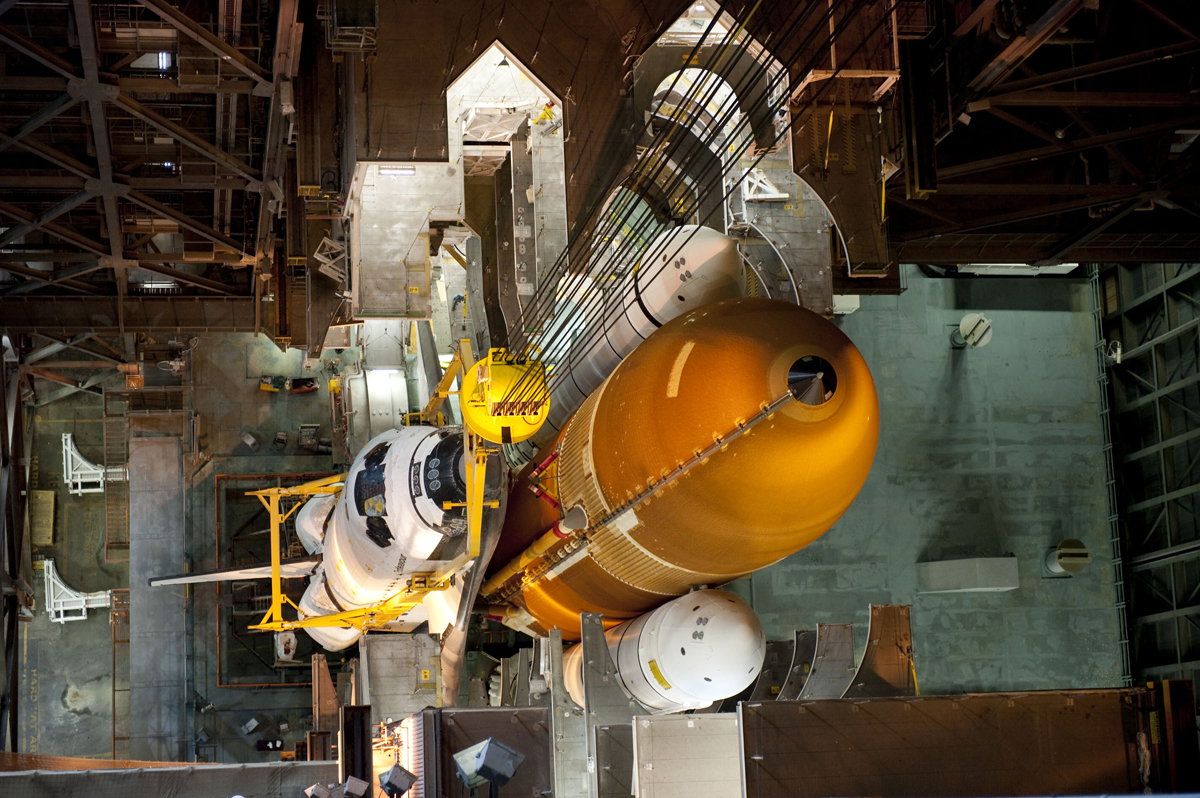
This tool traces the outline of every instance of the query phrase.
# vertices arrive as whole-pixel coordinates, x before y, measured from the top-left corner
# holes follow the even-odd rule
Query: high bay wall
[[[1200,662],[1200,470],[1200,269],[1195,263],[1177,264],[1150,263],[1134,265],[1107,265],[1100,270],[1099,281],[1106,364],[1111,390],[1111,419],[1114,463],[1118,479],[1126,586],[1132,635],[1131,652],[1136,674],[1142,679],[1195,678]]]

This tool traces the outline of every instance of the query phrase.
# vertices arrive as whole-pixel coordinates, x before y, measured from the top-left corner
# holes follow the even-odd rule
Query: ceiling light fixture
[[[416,166],[381,166],[379,169],[379,174],[384,175],[398,175],[411,176],[416,174]]]

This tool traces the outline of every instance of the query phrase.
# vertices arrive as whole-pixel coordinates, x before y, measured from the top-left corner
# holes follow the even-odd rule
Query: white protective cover
[[[610,293],[604,303],[602,331],[592,323],[585,324],[594,332],[584,330],[585,320],[599,309],[585,302],[602,290],[586,278],[569,278],[574,295],[566,298],[558,318],[575,318],[574,329],[563,330],[557,319],[547,327],[559,339],[572,339],[569,351],[560,356],[550,350],[555,383],[547,421],[530,440],[504,448],[514,466],[527,461],[564,426],[582,403],[646,337],[668,321],[703,304],[746,295],[746,279],[734,239],[704,226],[686,225],[663,232],[649,244],[628,290],[620,294]]]
[[[317,554],[321,549],[325,532],[324,524],[329,512],[337,501],[337,497],[332,495],[319,495],[311,498],[297,511],[295,525],[298,538],[308,554]]]
[[[608,630],[605,637],[621,683],[626,692],[652,711],[671,712],[708,707],[715,701],[736,695],[756,680],[765,658],[765,636],[754,610],[737,595],[721,590],[699,590],[668,602],[657,609]],[[564,655],[565,683],[573,699],[582,706],[582,646],[575,646]]]

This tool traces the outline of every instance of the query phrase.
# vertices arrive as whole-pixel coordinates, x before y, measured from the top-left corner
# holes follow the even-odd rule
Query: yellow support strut
[[[331,614],[291,620],[284,617],[283,608],[286,603],[299,613],[299,608],[282,592],[280,533],[281,526],[302,504],[298,504],[286,512],[279,510],[280,499],[286,496],[306,496],[339,494],[348,474],[339,474],[292,487],[265,489],[248,493],[259,499],[269,512],[271,520],[271,580],[272,604],[260,623],[249,628],[274,632],[309,627],[352,627],[362,631],[385,625],[401,617],[422,601],[428,593],[449,588],[452,575],[470,559],[465,555],[448,564],[440,572],[410,574],[405,588],[378,605]]]

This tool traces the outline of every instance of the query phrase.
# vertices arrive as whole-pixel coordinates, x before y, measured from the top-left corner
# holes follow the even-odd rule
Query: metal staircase
[[[105,508],[105,562],[129,561],[129,484],[127,480],[106,480],[104,484]],[[129,451],[128,446],[129,431],[126,398],[122,395],[111,395],[106,391],[104,402],[103,430],[104,434],[104,464],[106,468],[128,468]]]

